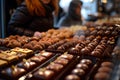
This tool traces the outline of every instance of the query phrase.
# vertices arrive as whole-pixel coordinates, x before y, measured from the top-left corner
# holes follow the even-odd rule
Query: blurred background
[[[108,18],[110,16],[119,16],[120,14],[120,0],[81,0],[83,3],[82,9],[81,13],[85,21],[96,21],[101,18],[103,18],[103,16]],[[18,6],[19,6],[22,0],[0,0],[0,13],[1,11],[0,16],[0,37],[2,37],[2,38],[6,36],[7,33],[6,32],[7,25],[9,21],[10,17],[12,13],[16,8]],[[68,7],[71,0],[60,0],[59,3],[59,4],[61,8],[64,12],[65,14],[68,10]]]

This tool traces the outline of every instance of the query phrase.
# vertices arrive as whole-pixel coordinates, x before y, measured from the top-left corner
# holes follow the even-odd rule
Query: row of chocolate
[[[100,65],[100,66],[96,71],[96,72],[93,77],[94,79],[95,80],[110,80],[111,79],[112,80],[112,77],[111,76],[114,69],[115,64],[111,61],[103,61]]]
[[[83,64],[82,61],[84,60],[81,60],[79,64],[78,63],[74,69],[73,68],[70,74],[65,77],[65,80],[111,80],[109,79],[113,80],[114,79],[110,79],[112,78],[111,75],[113,74],[111,74],[114,69],[115,65],[112,61],[106,60],[107,61],[102,61],[102,62],[96,65],[93,66],[95,67],[87,68],[93,63],[91,63],[89,59],[85,59],[86,61],[85,60]],[[93,69],[91,73],[90,70],[92,69]],[[90,64],[89,66],[87,65]],[[84,64],[84,68],[83,66]],[[86,70],[87,69],[87,72]]]
[[[113,71],[115,64],[114,66],[113,62],[107,60],[105,61],[100,60],[99,62],[99,60],[94,63],[94,60],[90,59],[91,58],[86,58],[75,57],[74,59],[74,56],[70,54],[65,54],[67,53],[63,54],[54,59],[52,62],[50,62],[39,68],[33,72],[27,75],[26,76],[24,80],[109,80],[109,79],[111,75],[110,73]],[[77,58],[78,61],[74,61],[75,59],[76,58]],[[22,78],[23,77],[19,78],[22,79]],[[74,62],[74,63],[73,63],[71,62]],[[70,67],[71,66],[73,67]],[[105,76],[102,76],[103,75]]]
[[[96,64],[102,60],[96,60],[96,61],[95,63],[93,57],[91,60],[90,57],[87,59],[81,57],[83,56],[74,56],[71,54],[63,53],[65,54],[60,54],[60,56],[56,57],[55,58],[55,59],[49,61],[49,63],[45,64],[42,66],[40,65],[49,59],[54,56],[54,54],[50,52],[46,52],[42,51],[44,52],[39,53],[32,57],[26,60],[27,59],[23,59],[23,61],[16,64],[17,65],[12,65],[11,67],[7,67],[3,69],[0,70],[0,74],[2,76],[0,76],[1,78],[5,78],[5,80],[18,80],[16,79],[20,78],[29,72],[30,72],[36,68],[36,67],[40,67],[29,75],[31,76],[28,75],[30,74],[26,75],[27,76],[25,77],[29,79],[24,79],[25,80],[52,80],[56,79],[56,77],[60,75],[61,74],[60,78],[61,77],[64,78],[66,80],[81,80],[81,79],[85,80],[86,77],[88,77],[88,75],[91,71],[92,70],[94,72],[92,69],[93,69],[94,66],[98,66],[99,68],[99,66],[100,65]],[[70,66],[74,66],[73,67],[66,71],[65,70],[66,69],[70,67]],[[64,73],[67,74],[68,74],[68,76],[67,75],[63,75],[63,72],[64,71],[65,71]],[[59,80],[64,80],[62,79],[57,79]],[[71,73],[73,74],[71,75],[69,75]],[[75,64],[72,63],[74,62]],[[75,61],[76,60],[78,61]],[[103,64],[102,65],[103,67]],[[92,73],[91,74],[92,76]]]
[[[45,65],[45,66],[40,68],[32,74],[33,76],[29,79],[32,80],[32,79],[39,80],[54,80],[64,69],[65,71],[65,69],[68,65],[68,64],[72,62],[73,58],[74,58],[73,55],[67,54],[63,54],[57,57],[57,58],[47,65]]]
[[[39,53],[34,56],[31,57],[27,59],[22,59],[24,60],[15,64],[13,64],[10,66],[4,67],[6,68],[1,68],[0,71],[0,77],[6,80],[6,79],[9,80],[16,80],[23,75],[24,75],[31,71],[37,67],[41,65],[51,58],[52,56],[53,58],[54,54],[49,52],[47,52],[43,51]]]
[[[27,58],[33,55],[34,55],[34,54],[33,50],[31,50],[26,48],[22,49],[24,48],[19,48],[17,47],[9,50],[3,51],[0,52],[0,68],[4,67],[11,64],[15,63],[23,59],[23,58]]]
[[[85,80],[88,74],[89,72],[90,74],[90,70],[93,68],[93,64],[92,60],[88,59],[82,59],[82,61],[81,59],[79,63],[77,63],[77,64],[65,78],[65,80],[75,80],[73,79],[78,80]]]
[[[67,39],[72,37],[73,35],[73,33],[72,32],[68,30],[63,30],[65,29],[61,30],[61,29],[58,30],[51,29],[46,32],[42,32],[41,35],[43,37],[31,37],[25,36],[13,35],[15,36],[12,35],[3,39],[1,37],[0,42],[0,46],[3,46],[11,48],[19,47],[32,49],[33,50],[41,50],[42,48],[42,50],[48,46],[57,42],[63,39]]]
[[[76,55],[88,55],[98,57],[96,58],[110,57],[111,53],[114,48],[115,44],[116,45],[115,41],[116,41],[114,37],[109,37],[111,38],[98,36],[97,37],[91,36],[87,38],[90,39],[83,42],[78,43],[80,44],[75,45],[75,47],[72,47],[72,48],[68,50],[68,53]]]
[[[18,35],[12,36],[12,35],[4,39],[0,39],[0,46],[3,46],[13,48],[17,47],[28,48],[34,50],[42,50],[47,48],[53,44],[54,44],[59,41],[72,38],[75,38],[71,40],[73,40],[77,38],[79,39],[77,39],[78,41],[82,40],[82,41],[86,39],[86,37],[93,35],[94,36],[101,36],[101,37],[105,36],[110,37],[114,37],[112,36],[117,37],[118,35],[120,30],[119,26],[114,24],[115,25],[105,25],[93,27],[92,29],[90,28],[85,29],[87,30],[81,30],[73,33],[73,32],[68,29],[59,29],[57,30],[51,29],[46,32],[42,32],[40,36],[42,37],[37,36],[39,37],[35,37],[19,36]],[[78,36],[79,34],[76,35],[77,32],[81,34],[81,32],[83,32],[81,36]],[[76,37],[77,36],[79,37]]]

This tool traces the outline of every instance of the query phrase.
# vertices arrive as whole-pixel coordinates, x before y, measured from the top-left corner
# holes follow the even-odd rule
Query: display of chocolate
[[[0,53],[0,59],[7,61],[9,63],[10,63],[14,62],[18,60],[18,57],[13,55],[9,55]]]
[[[109,61],[103,61],[100,65],[100,66],[97,71],[95,75],[94,76],[94,80],[109,80],[112,72],[113,72],[113,68],[114,66],[113,62]]]
[[[46,70],[50,70],[54,72],[54,75],[51,76],[54,76],[54,78],[56,78],[56,76],[58,76],[60,72],[62,72],[62,71],[65,67],[67,67],[67,66],[71,61],[73,59],[73,55],[65,53],[59,56],[57,58],[55,58],[55,60],[52,61],[52,62],[44,66],[44,69],[42,67],[40,68],[41,71],[43,69],[44,72],[44,69]],[[38,70],[35,73],[33,73],[33,79],[35,77],[36,80],[36,77],[38,77],[38,74],[37,73],[39,73]],[[39,78],[38,79],[41,79],[41,77],[44,77],[44,75],[39,75]],[[48,78],[47,79],[46,78],[41,80],[47,80]],[[51,80],[50,78],[49,80]],[[37,76],[36,75],[37,74]],[[53,79],[53,78],[52,78]]]
[[[93,65],[92,65],[93,63],[92,63],[92,60],[89,59],[81,59],[80,62],[75,65],[75,67],[71,69],[71,72],[69,72],[70,73],[63,77],[65,77],[65,80],[68,78],[68,76],[73,75],[77,76],[78,78],[82,80],[85,80],[85,78],[87,77],[86,75],[90,72],[90,70],[92,68]],[[77,79],[72,79],[72,78],[70,80],[77,80]],[[69,80],[69,79],[68,80]]]
[[[5,77],[5,80],[16,80],[23,75],[27,76],[30,71],[32,79],[28,79],[31,80],[64,80],[62,79],[69,80],[109,80],[114,69],[115,64],[113,64],[112,59],[117,56],[112,55],[113,50],[116,45],[119,36],[120,28],[118,24],[104,24],[100,25],[92,26],[94,29],[89,28],[90,26],[86,28],[87,29],[82,31],[84,35],[74,34],[76,32],[65,28],[56,30],[55,29],[51,29],[46,32],[42,32],[40,37],[31,37],[15,35],[14,36],[12,35],[3,39],[0,39],[0,47],[11,48],[7,50],[5,50],[2,48],[0,48],[0,79]],[[22,60],[24,61],[20,62],[22,58],[26,58],[28,60]],[[110,58],[112,62],[104,60],[107,58],[109,60]],[[12,65],[15,65],[15,67],[8,67]],[[47,50],[51,50],[48,53]],[[82,33],[81,32],[78,31],[78,33]],[[118,59],[117,57],[115,60]],[[15,62],[17,63],[12,63]]]
[[[66,80],[81,80],[80,77],[74,74],[72,74],[68,75],[65,79]]]
[[[9,80],[17,80],[18,78],[26,73],[26,70],[22,68],[18,68],[17,66],[12,66],[10,67],[9,67],[5,69],[1,70],[0,74],[1,74],[4,79]]]
[[[7,65],[8,65],[8,62],[3,60],[0,60],[0,69],[1,69]]]
[[[36,80],[52,80],[55,74],[53,70],[50,70],[43,68],[39,70],[33,74],[33,78]]]
[[[39,65],[34,62],[29,60],[22,59],[24,60],[16,65],[17,67],[25,69],[27,71],[29,71],[33,69]]]

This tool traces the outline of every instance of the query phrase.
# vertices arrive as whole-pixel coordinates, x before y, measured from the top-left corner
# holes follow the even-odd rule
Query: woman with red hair
[[[8,34],[11,35],[21,35],[32,36],[36,33],[34,32],[40,32],[47,31],[49,29],[54,28],[53,25],[53,15],[57,15],[58,11],[58,0],[25,0],[16,10],[12,15],[10,20],[8,24]]]

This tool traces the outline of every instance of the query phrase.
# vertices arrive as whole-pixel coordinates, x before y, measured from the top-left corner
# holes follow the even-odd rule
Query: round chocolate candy
[[[101,66],[104,67],[108,67],[113,68],[114,66],[115,65],[111,62],[107,61],[103,62],[102,62]]]
[[[100,52],[96,50],[97,51],[92,51],[91,54],[92,56],[100,58],[101,57],[102,57],[101,53]]]
[[[35,74],[35,78],[39,79],[40,80],[53,80],[51,79],[54,75],[54,71],[50,70],[40,70]]]
[[[100,67],[98,70],[98,72],[104,72],[110,74],[112,71],[112,69],[108,67]]]
[[[104,33],[106,36],[110,35],[111,32],[109,31],[105,31]]]
[[[81,77],[85,75],[85,71],[83,69],[79,69],[77,68],[72,70],[72,74],[79,75],[77,76]]]
[[[88,70],[89,66],[88,68],[88,65],[84,64],[79,64],[81,63],[77,64],[76,68],[86,70],[84,71]]]
[[[69,49],[68,53],[71,54],[72,54],[76,55],[79,51],[80,50],[76,48],[72,48],[70,49]]]
[[[81,54],[89,54],[90,50],[86,47],[82,49],[81,50]]]
[[[88,59],[83,59],[79,62],[82,64],[85,64],[89,66],[92,64],[92,61]]]
[[[94,78],[94,80],[109,80],[110,77],[109,74],[102,72],[100,72],[96,74]]]
[[[66,80],[81,80],[80,77],[74,74],[72,74],[68,75],[65,79]]]

